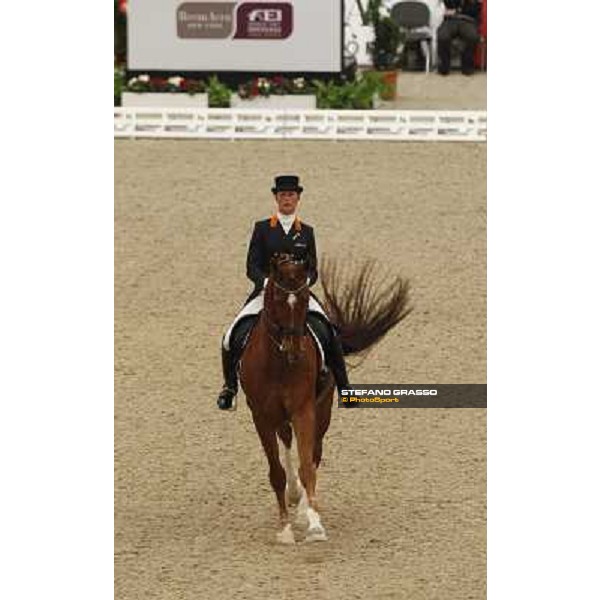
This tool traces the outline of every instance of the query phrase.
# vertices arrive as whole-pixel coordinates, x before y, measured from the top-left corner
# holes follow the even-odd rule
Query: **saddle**
[[[323,317],[317,313],[309,312],[307,316],[307,327],[309,332],[315,341],[321,358],[321,365],[325,365],[327,352],[332,340],[332,334],[331,327]],[[246,346],[251,333],[261,313],[254,315],[249,315],[242,318],[235,326],[231,334],[229,345],[237,357],[241,357]]]

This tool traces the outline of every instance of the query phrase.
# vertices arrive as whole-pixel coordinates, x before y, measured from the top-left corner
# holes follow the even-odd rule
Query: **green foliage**
[[[365,19],[366,17],[365,25],[372,24],[370,25],[376,26],[380,19],[380,12],[382,5],[382,0],[369,0],[367,6],[365,13]]]
[[[231,91],[227,86],[220,82],[216,76],[210,77],[207,89],[209,102],[209,107],[226,108],[230,106]]]
[[[373,26],[374,32],[374,41],[371,45],[370,50],[375,68],[380,70],[395,69],[398,65],[399,58],[397,54],[397,50],[402,38],[402,33],[396,23],[388,16],[381,17],[382,0],[369,0],[366,11],[366,24]]]
[[[316,80],[312,83],[316,87],[317,93],[317,107],[323,109],[351,109],[364,110],[373,108],[373,101],[376,95],[380,94],[386,90],[386,85],[381,74],[374,72],[366,72],[354,81],[339,84],[332,81],[324,82]]]
[[[396,68],[398,64],[398,57],[397,50],[401,40],[401,33],[399,28],[395,22],[389,17],[379,18],[375,26],[375,39],[372,48],[372,55],[375,68],[382,70]]]

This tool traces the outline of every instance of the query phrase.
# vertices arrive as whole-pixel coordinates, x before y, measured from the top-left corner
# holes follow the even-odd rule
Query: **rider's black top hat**
[[[295,175],[283,175],[275,177],[275,186],[271,188],[273,193],[276,193],[282,191],[296,191],[300,194],[303,190],[303,187],[299,185],[299,177]]]

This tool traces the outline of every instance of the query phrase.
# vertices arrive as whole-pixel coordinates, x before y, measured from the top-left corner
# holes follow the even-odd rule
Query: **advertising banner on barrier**
[[[130,0],[128,11],[128,65],[130,70],[192,71],[339,72],[342,67],[343,0],[287,0],[283,2],[220,1],[142,0]]]

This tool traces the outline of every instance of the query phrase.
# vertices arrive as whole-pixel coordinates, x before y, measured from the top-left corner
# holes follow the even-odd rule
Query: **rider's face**
[[[300,198],[299,193],[295,191],[281,191],[276,193],[275,198],[276,204],[277,202],[279,212],[285,215],[291,214],[295,212]]]

